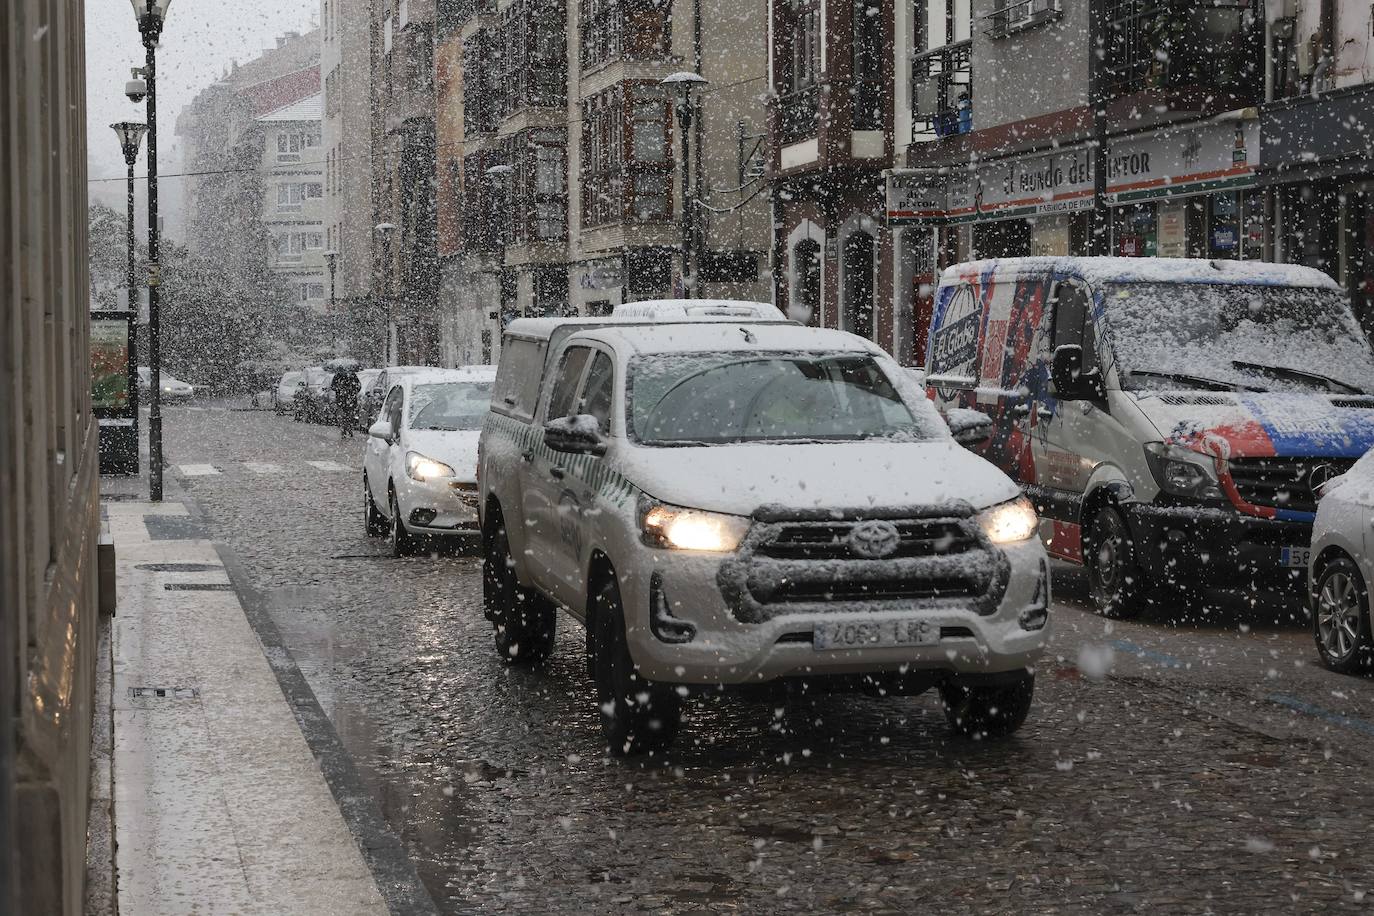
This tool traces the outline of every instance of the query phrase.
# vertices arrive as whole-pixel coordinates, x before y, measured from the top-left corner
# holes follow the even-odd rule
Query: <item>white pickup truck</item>
[[[586,626],[586,652],[609,749],[617,754],[662,750],[678,730],[680,702],[695,689],[804,680],[808,688],[908,695],[938,687],[954,729],[971,735],[1004,735],[1020,726],[1029,710],[1050,600],[1048,568],[1033,509],[1006,474],[959,445],[909,375],[873,343],[849,334],[773,321],[699,320],[680,323],[610,319],[517,319],[505,333],[491,409],[479,443],[478,474],[487,615],[494,622],[496,649],[511,663],[538,663],[552,652],[558,606]]]

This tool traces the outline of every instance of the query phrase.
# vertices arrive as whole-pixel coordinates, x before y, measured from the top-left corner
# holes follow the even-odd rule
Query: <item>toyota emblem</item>
[[[884,520],[868,520],[855,525],[849,534],[847,540],[850,550],[858,556],[869,559],[880,559],[890,556],[897,551],[900,541],[900,534],[897,528],[892,522]]]

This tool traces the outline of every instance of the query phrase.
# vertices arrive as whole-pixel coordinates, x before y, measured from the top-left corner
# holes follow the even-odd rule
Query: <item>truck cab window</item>
[[[584,346],[569,348],[562,356],[552,385],[545,420],[551,420],[561,418],[572,414],[579,383],[592,351]]]
[[[597,353],[587,376],[578,412],[596,417],[603,436],[611,431],[609,421],[614,388],[614,370],[612,361],[606,353]]]
[[[1054,325],[1053,348],[1075,343],[1083,348],[1083,368],[1086,373],[1099,367],[1095,343],[1095,336],[1092,332],[1088,293],[1081,285],[1062,281],[1056,288],[1054,307]]]

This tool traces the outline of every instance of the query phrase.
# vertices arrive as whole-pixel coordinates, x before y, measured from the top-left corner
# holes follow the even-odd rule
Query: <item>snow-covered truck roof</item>
[[[946,268],[941,280],[953,282],[965,277],[981,275],[994,271],[1003,274],[1047,274],[1078,277],[1092,284],[1107,283],[1214,283],[1332,289],[1339,290],[1339,285],[1328,275],[1316,269],[1303,266],[1252,261],[1163,258],[1095,257],[1017,257],[966,262]]]
[[[609,326],[572,335],[593,337],[626,352],[662,354],[733,352],[862,352],[880,354],[884,352],[875,344],[853,334],[836,330],[808,327],[790,323],[768,322],[736,322]]]

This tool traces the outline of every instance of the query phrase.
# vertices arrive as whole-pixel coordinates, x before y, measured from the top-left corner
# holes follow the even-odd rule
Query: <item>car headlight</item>
[[[676,507],[646,501],[641,506],[641,529],[645,543],[654,547],[695,551],[726,552],[734,551],[748,530],[751,521],[742,517]]]
[[[1160,442],[1151,442],[1144,445],[1146,459],[1156,483],[1162,491],[1174,495],[1207,500],[1224,500],[1218,479],[1215,458],[1181,447]]]
[[[415,452],[408,452],[406,460],[407,475],[420,482],[435,478],[454,477],[456,472],[448,465],[432,459]]]
[[[1039,522],[1038,515],[1029,499],[1022,497],[996,505],[983,511],[977,517],[980,526],[988,538],[995,544],[1011,543],[1027,540],[1037,533]]]

